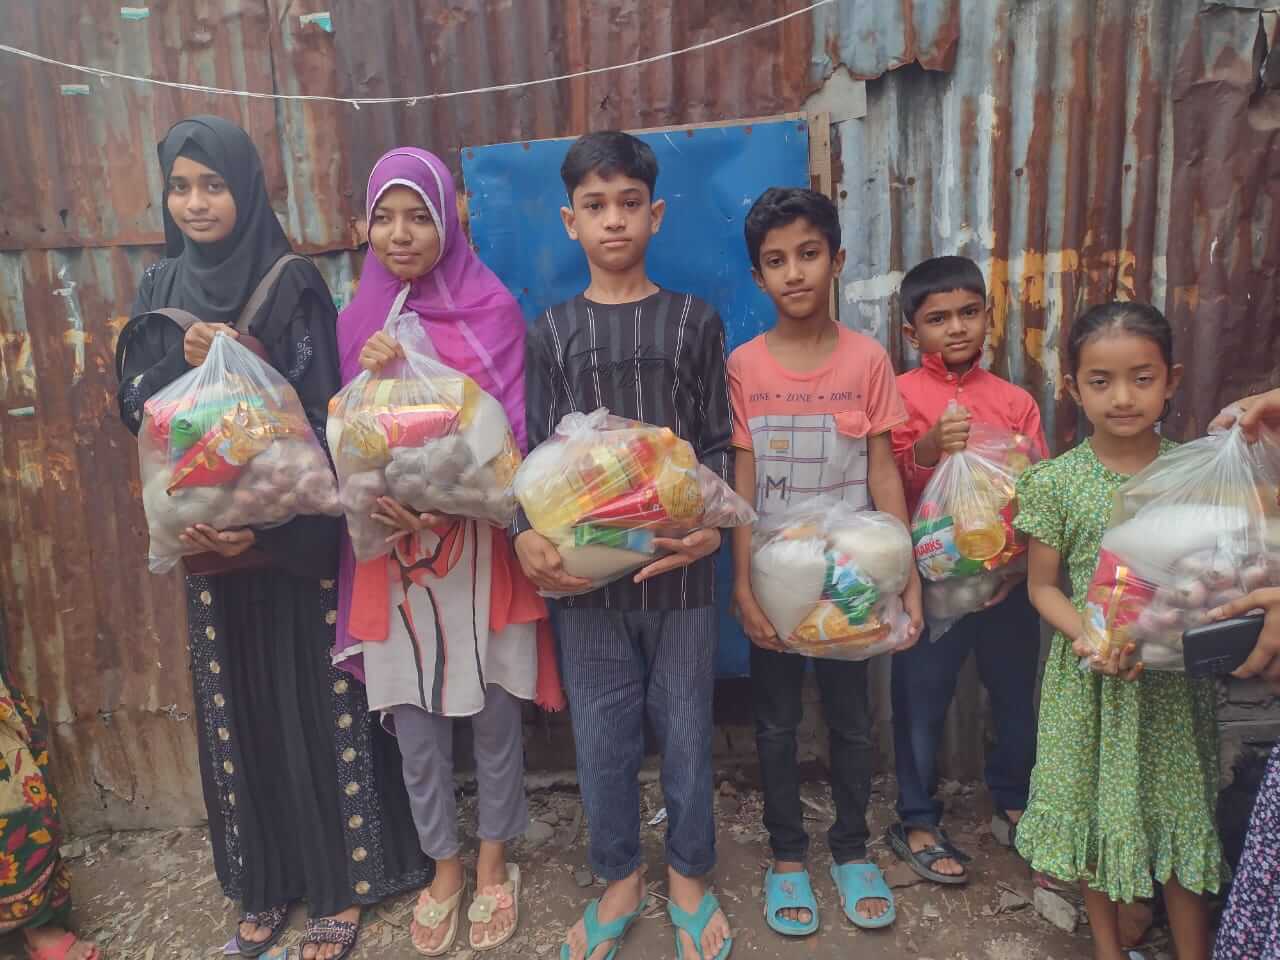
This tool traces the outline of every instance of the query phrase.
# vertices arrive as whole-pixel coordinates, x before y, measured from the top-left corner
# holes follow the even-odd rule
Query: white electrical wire
[[[619,64],[594,68],[533,80],[493,85],[462,90],[394,97],[370,98],[348,98],[319,95],[263,93],[254,91],[238,90],[131,75],[80,64],[68,63],[5,44],[0,44],[0,52],[106,79],[122,80],[199,93],[285,101],[316,101],[346,103],[357,109],[363,104],[382,104],[405,103],[412,107],[421,101],[439,100],[497,92],[503,92],[597,75],[646,65],[713,47],[774,26],[832,3],[837,0],[817,0],[806,7],[732,33],[686,47]]]

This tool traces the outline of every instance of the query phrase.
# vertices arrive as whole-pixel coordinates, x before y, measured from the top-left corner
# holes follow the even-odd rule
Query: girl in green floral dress
[[[1162,883],[1178,960],[1207,960],[1211,943],[1206,893],[1217,891],[1226,871],[1214,819],[1218,782],[1218,752],[1214,686],[1176,673],[1143,673],[1130,647],[1090,670],[1080,669],[1080,657],[1091,651],[1083,641],[1082,608],[1118,487],[1169,448],[1156,430],[1183,373],[1173,360],[1171,327],[1157,309],[1141,304],[1113,303],[1091,309],[1071,327],[1066,384],[1093,427],[1092,437],[1064,455],[1031,468],[1020,480],[1017,526],[1031,537],[1028,583],[1033,605],[1056,631],[1043,683],[1037,762],[1032,777],[1030,802],[1017,830],[1017,847],[1033,868],[1061,881],[1082,884],[1097,960],[1127,960],[1119,929],[1119,904],[1152,897],[1154,882]],[[1064,560],[1071,583],[1071,598],[1059,587]]]

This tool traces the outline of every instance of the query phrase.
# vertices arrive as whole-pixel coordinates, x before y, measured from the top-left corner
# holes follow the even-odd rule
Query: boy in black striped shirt
[[[638,773],[643,759],[645,719],[651,724],[662,754],[662,781],[668,814],[667,849],[670,907],[686,955],[714,957],[728,956],[730,927],[704,880],[716,861],[711,754],[711,712],[717,627],[713,559],[722,539],[714,528],[662,544],[672,551],[628,579],[560,602],[559,637],[576,744],[579,779],[590,832],[590,866],[609,886],[566,937],[569,960],[602,957],[643,909],[646,894],[641,857]],[[569,236],[583,245],[592,279],[585,293],[546,311],[532,326],[527,340],[526,405],[530,449],[548,438],[565,413],[606,407],[616,415],[668,427],[691,443],[701,462],[728,481],[732,430],[725,372],[724,330],[717,312],[693,296],[658,288],[645,271],[645,251],[661,226],[665,203],[653,197],[658,170],[652,149],[629,134],[610,132],[585,135],[572,146],[561,169],[570,204],[561,211]],[[565,573],[556,548],[519,516],[514,547],[526,573],[537,586],[553,592],[579,591],[589,584]]]

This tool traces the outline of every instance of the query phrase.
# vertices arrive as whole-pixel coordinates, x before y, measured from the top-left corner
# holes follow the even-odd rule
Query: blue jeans
[[[926,634],[914,648],[893,656],[891,692],[896,771],[899,791],[897,813],[903,824],[910,827],[939,827],[944,807],[937,799],[937,752],[960,670],[971,653],[976,656],[979,677],[989,693],[995,728],[995,743],[988,744],[985,776],[995,807],[1008,811],[1025,810],[1036,745],[1035,685],[1039,668],[1040,632],[1039,617],[1030,604],[1025,586],[1018,586],[1000,606],[966,616],[935,643]]]
[[[628,877],[641,865],[639,772],[644,756],[644,724],[647,716],[661,755],[661,779],[667,811],[666,853],[668,865],[687,878],[707,874],[716,863],[712,757],[712,706],[718,611],[710,607],[690,610],[650,611],[562,608],[557,619],[563,677],[573,725],[579,782],[590,835],[589,860],[593,872],[610,883]]]
[[[797,754],[797,731],[802,718],[802,690],[806,668],[812,663],[821,697],[823,716],[829,731],[829,767],[836,818],[827,836],[835,864],[866,860],[868,838],[867,815],[873,769],[867,663],[805,658],[799,655],[768,650],[752,645],[750,653],[753,703],[764,803],[764,820],[775,860],[804,863],[810,840],[804,825]]]

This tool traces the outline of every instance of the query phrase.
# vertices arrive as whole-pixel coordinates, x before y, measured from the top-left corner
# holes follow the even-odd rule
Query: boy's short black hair
[[[786,226],[799,219],[805,219],[823,235],[827,242],[830,256],[834,258],[840,249],[842,241],[838,210],[831,198],[811,189],[774,187],[766,190],[754,203],[746,218],[744,230],[747,247],[752,264],[756,270],[760,270],[760,249],[769,231]]]
[[[654,194],[659,168],[656,156],[649,145],[633,135],[619,131],[602,131],[587,134],[578,138],[570,148],[561,166],[561,176],[571,204],[575,189],[593,172],[605,177],[619,175],[643,182],[648,186],[651,200]]]
[[[905,275],[900,286],[899,297],[905,321],[914,326],[916,314],[930,295],[960,290],[970,292],[982,298],[985,304],[987,297],[985,281],[980,268],[970,258],[959,256],[942,256],[928,259],[918,264]]]

